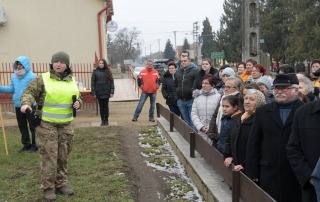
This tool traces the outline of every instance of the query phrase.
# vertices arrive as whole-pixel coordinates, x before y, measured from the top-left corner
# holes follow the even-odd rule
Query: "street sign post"
[[[224,59],[225,57],[225,56],[224,52],[211,52],[211,59]]]

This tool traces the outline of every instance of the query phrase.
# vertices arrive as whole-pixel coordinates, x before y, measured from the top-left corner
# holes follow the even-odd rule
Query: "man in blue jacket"
[[[12,98],[16,113],[16,117],[18,124],[18,126],[22,136],[21,141],[23,145],[19,152],[24,152],[29,151],[36,152],[37,150],[35,139],[35,129],[33,125],[33,121],[34,117],[33,113],[27,114],[21,113],[20,109],[21,107],[20,98],[24,90],[28,85],[30,81],[34,79],[37,76],[31,71],[29,59],[25,56],[21,56],[16,59],[13,66],[14,68],[14,73],[10,82],[10,86],[0,86],[0,93],[10,94],[13,93]],[[29,130],[30,129],[32,136],[32,141],[30,141]],[[27,127],[29,123],[29,128]]]

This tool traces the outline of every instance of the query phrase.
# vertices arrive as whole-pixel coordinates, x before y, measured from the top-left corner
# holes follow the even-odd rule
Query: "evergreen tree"
[[[297,0],[291,3],[292,7],[291,11],[294,17],[290,22],[289,29],[291,33],[290,33],[288,46],[286,50],[287,59],[292,62],[304,61],[306,59],[309,61],[316,58],[320,58],[320,10],[319,8],[320,4],[320,0]]]
[[[291,13],[289,7],[291,6],[290,1],[292,0],[268,0],[261,6],[260,27],[260,35],[265,39],[265,43],[260,48],[265,52],[270,53],[271,57],[277,61],[281,61],[286,64],[286,55],[285,53],[288,46],[288,37],[290,33],[288,27],[289,27],[288,23],[290,18]]]
[[[241,61],[242,55],[242,42],[241,23],[242,1],[234,0],[225,0],[223,7],[224,13],[220,20],[220,29],[217,33],[217,41],[221,50],[213,50],[216,51],[225,51],[225,59],[229,62],[237,62]]]
[[[169,59],[175,59],[176,52],[175,51],[173,48],[173,44],[172,46],[171,42],[169,38],[166,43],[164,53],[163,52],[164,58]]]
[[[190,49],[190,45],[186,37],[184,40],[184,42],[182,48],[182,50],[189,50]]]
[[[201,47],[202,57],[205,58],[210,58],[211,56],[211,52],[213,52],[213,48],[214,48],[213,44],[214,42],[213,40],[212,27],[210,23],[208,18],[206,16],[206,18],[203,22],[202,40],[202,49]]]

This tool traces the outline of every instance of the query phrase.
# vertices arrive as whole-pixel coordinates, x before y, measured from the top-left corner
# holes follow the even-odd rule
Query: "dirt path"
[[[131,121],[133,114],[138,102],[110,102],[110,118],[109,122],[117,122],[119,126],[123,126],[125,131],[123,135],[123,145],[125,152],[127,155],[128,164],[130,168],[132,181],[134,182],[135,186],[134,194],[135,200],[140,202],[149,201],[157,202],[163,201],[166,195],[166,184],[162,178],[167,174],[160,171],[155,170],[147,165],[145,161],[147,159],[141,155],[142,149],[139,145],[138,132],[140,129],[144,127],[156,125],[157,124],[153,122],[149,122],[148,117],[149,104],[149,100],[147,100],[144,107],[142,112],[137,122],[133,122]],[[164,103],[161,93],[158,93],[157,98],[157,102]]]

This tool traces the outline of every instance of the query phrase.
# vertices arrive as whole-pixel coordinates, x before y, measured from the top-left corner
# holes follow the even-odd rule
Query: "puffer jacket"
[[[206,92],[206,93],[201,90],[195,90],[194,92],[194,96],[195,98],[193,102],[191,113],[191,118],[194,125],[199,132],[201,132],[200,129],[205,126],[208,127],[213,114],[215,112],[216,108],[217,107],[220,100],[221,96],[216,89],[213,89],[208,92]]]
[[[192,63],[191,63],[189,67],[187,69],[181,68],[177,71],[175,75],[175,79],[174,84],[176,88],[177,95],[179,99],[190,100],[192,99],[192,91],[193,85],[195,78],[195,76],[199,69]]]
[[[162,86],[162,87],[161,91],[163,96],[166,100],[166,104],[169,105],[177,105],[177,100],[178,98],[176,93],[176,89],[174,86],[174,75],[171,75],[168,70],[164,73],[163,77]]]
[[[21,56],[17,58],[16,61],[20,62],[24,67],[26,71],[26,74],[21,78],[17,77],[16,73],[12,75],[12,80],[11,78],[10,86],[0,86],[0,93],[8,94],[13,93],[12,99],[15,107],[20,108],[21,106],[20,102],[20,98],[23,92],[28,85],[30,81],[37,77],[36,76],[31,70],[30,63],[29,59],[25,56]],[[17,66],[15,61],[14,66],[14,70],[17,70]]]
[[[92,95],[96,95],[96,97],[101,99],[110,98],[110,94],[114,94],[115,87],[114,85],[114,81],[109,81],[106,77],[106,69],[105,67],[103,68],[97,68],[93,71],[91,79],[91,93]]]
[[[223,115],[221,119],[221,126],[220,133],[220,137],[217,143],[216,147],[221,154],[224,154],[225,150],[225,146],[226,142],[227,139],[230,134],[231,129],[233,125],[234,121],[231,116],[232,115]],[[213,142],[214,144],[214,141]]]

